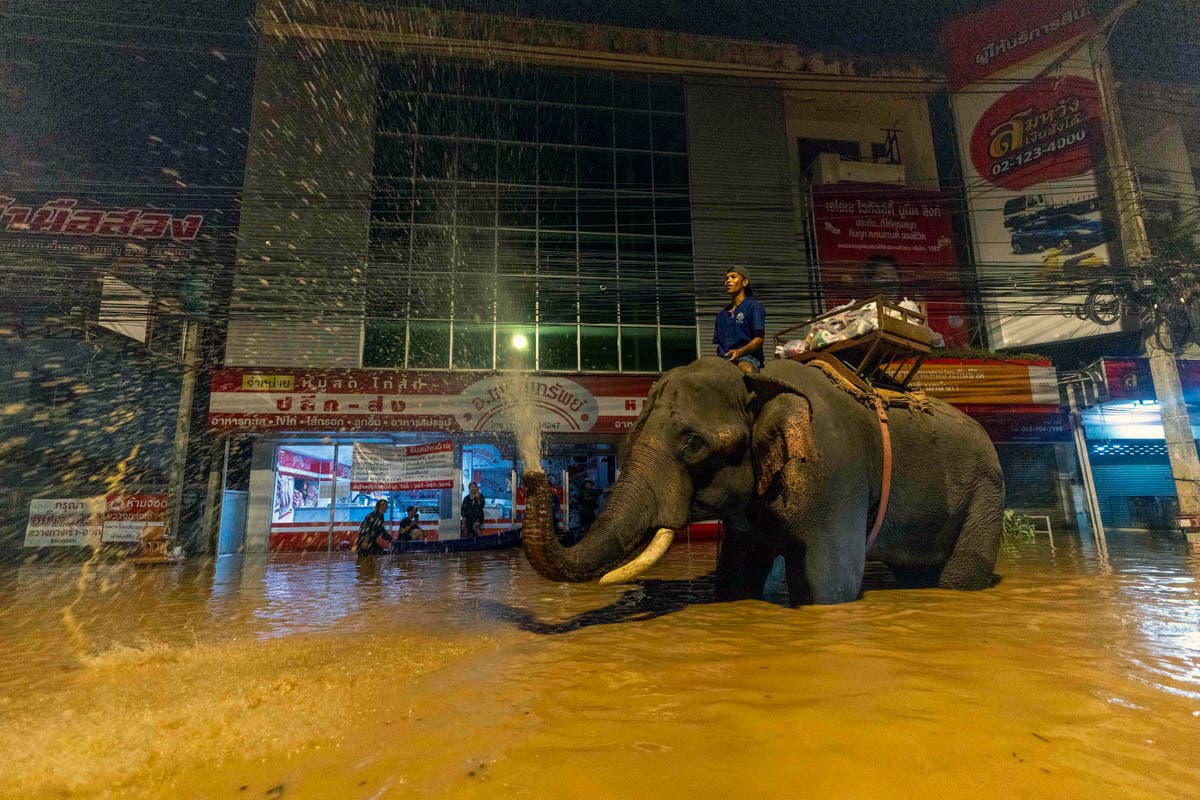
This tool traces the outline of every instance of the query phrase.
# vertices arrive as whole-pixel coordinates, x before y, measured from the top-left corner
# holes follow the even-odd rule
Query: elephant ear
[[[755,457],[757,495],[763,496],[785,465],[794,460],[813,461],[819,457],[812,433],[812,408],[808,399],[794,387],[772,378],[757,374],[744,376],[751,395],[750,409],[754,420],[752,437]]]

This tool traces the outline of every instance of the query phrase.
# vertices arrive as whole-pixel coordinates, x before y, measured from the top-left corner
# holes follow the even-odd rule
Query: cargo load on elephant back
[[[1005,489],[996,450],[978,423],[940,399],[873,387],[838,360],[777,358],[749,376],[724,359],[707,357],[665,373],[652,390],[627,440],[625,461],[606,507],[584,538],[569,548],[559,543],[550,524],[549,490],[541,473],[525,473],[530,508],[523,529],[523,546],[532,565],[549,580],[619,582],[635,579],[668,550],[675,533],[692,520],[721,519],[725,530],[716,564],[715,587],[720,599],[760,598],[775,558],[784,558],[791,604],[849,602],[860,596],[867,559],[887,564],[901,585],[980,590],[990,585],[1001,534]]]
[[[930,351],[935,335],[928,325],[926,315],[919,304],[910,301],[892,302],[880,295],[860,302],[851,302],[776,333],[776,356],[805,363],[815,360],[822,360],[837,369],[843,364],[857,378],[869,385],[891,390],[904,391]]]

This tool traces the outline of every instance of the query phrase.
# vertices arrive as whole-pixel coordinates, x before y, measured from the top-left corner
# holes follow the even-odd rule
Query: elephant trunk
[[[530,562],[542,576],[555,581],[584,582],[598,578],[623,562],[661,528],[678,529],[687,524],[692,488],[689,476],[671,456],[651,446],[640,444],[630,454],[606,506],[582,540],[570,547],[562,546],[555,533],[549,487],[542,472],[525,472],[522,478],[527,497],[527,507],[522,532],[524,550]]]

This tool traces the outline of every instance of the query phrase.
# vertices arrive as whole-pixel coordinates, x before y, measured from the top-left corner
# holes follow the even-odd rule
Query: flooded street
[[[1180,538],[1111,538],[1108,559],[1097,558],[1091,545],[1060,535],[1055,548],[1043,541],[1004,548],[997,569],[1003,582],[980,594],[888,589],[888,577],[873,572],[864,599],[849,605],[790,609],[776,602],[713,603],[705,577],[715,561],[713,544],[678,545],[644,583],[633,587],[559,586],[538,579],[519,551],[383,559],[363,565],[346,556],[296,555],[254,561],[229,558],[170,569],[29,565],[0,572],[0,797],[436,798],[769,797],[1193,797],[1200,780],[1200,560]]]

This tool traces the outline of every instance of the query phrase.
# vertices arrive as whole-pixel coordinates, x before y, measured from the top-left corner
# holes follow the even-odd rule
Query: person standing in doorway
[[[473,539],[482,535],[485,516],[484,508],[485,500],[476,482],[470,482],[469,487],[469,493],[463,500],[460,510],[462,525],[462,535],[467,538]]]
[[[597,515],[600,494],[591,478],[586,478],[576,498],[580,531],[581,534],[586,533],[595,520]]]
[[[393,540],[387,529],[386,518],[388,503],[387,499],[381,499],[376,502],[374,511],[368,514],[360,525],[355,547],[356,554],[361,557],[379,555],[389,550]]]
[[[713,341],[716,346],[718,355],[737,365],[745,374],[753,373],[764,366],[763,344],[765,333],[765,308],[753,295],[748,269],[743,266],[736,266],[726,272],[724,282],[725,290],[730,299],[729,304],[716,315]]]

